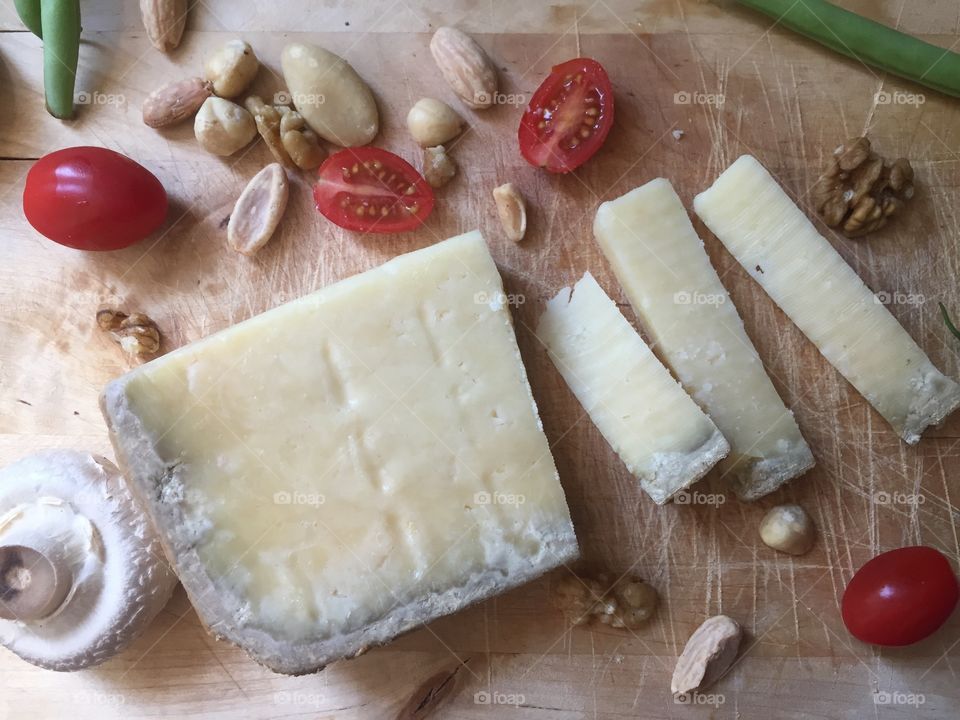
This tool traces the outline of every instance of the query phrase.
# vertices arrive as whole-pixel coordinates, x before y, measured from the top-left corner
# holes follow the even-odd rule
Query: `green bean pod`
[[[949,95],[960,98],[960,54],[933,45],[843,9],[823,0],[735,0],[741,4],[759,11],[775,19],[782,25],[851,58]]]
[[[40,11],[44,49],[44,83],[47,110],[52,115],[60,119],[67,119],[73,116],[74,108],[74,91],[79,52],[80,28],[80,11],[79,0],[40,0]]]
[[[21,20],[28,29],[38,37],[42,38],[42,28],[40,8],[40,0],[14,0],[14,4],[17,12]]]

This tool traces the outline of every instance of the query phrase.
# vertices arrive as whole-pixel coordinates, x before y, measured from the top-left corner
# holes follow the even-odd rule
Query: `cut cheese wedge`
[[[547,348],[552,361],[601,433],[654,501],[661,504],[699,479],[729,452],[729,445],[715,425],[700,409],[664,367],[588,272],[573,288],[565,288],[549,302],[537,328],[537,335]]]
[[[717,180],[713,186],[695,198],[693,207],[709,228],[840,373],[878,410],[905,442],[916,443],[925,428],[939,422],[960,405],[960,386],[937,370],[918,345],[754,157],[742,155]]]
[[[279,672],[300,674],[357,654],[422,623],[522,583],[579,555],[566,502],[520,357],[499,274],[480,234],[475,232],[397,258],[384,265],[277,308],[147,364],[109,384],[101,400],[117,455],[158,529],[176,569],[203,622],[217,635],[240,645],[257,660]]]
[[[719,466],[740,499],[753,500],[773,491],[814,465],[814,458],[791,413],[782,402],[764,368],[742,322],[669,180],[657,179],[615,200],[601,204],[594,223],[594,233],[642,324],[661,355],[688,392],[708,414],[731,445],[731,453]]]

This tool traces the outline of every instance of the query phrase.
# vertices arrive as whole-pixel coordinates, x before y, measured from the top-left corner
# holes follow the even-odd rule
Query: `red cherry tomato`
[[[28,173],[23,194],[23,209],[28,222],[41,234],[58,243],[75,249],[105,251],[127,247],[147,237],[164,222],[168,205],[166,192],[157,178],[145,168],[122,154],[101,147],[72,147],[53,152],[37,160]]]
[[[320,168],[318,181],[314,187],[314,197],[317,209],[327,218],[342,228],[363,232],[386,233],[408,231],[423,224],[433,207],[434,197],[432,190],[423,177],[403,159],[387,151],[373,147],[360,147],[342,150],[329,157]]]
[[[904,646],[920,641],[933,633],[947,620],[957,603],[959,593],[957,579],[948,560],[938,551],[930,547],[917,546],[898,549],[883,553],[872,559],[857,571],[846,588],[842,600],[842,616],[847,629],[861,641],[882,646]]]
[[[522,155],[530,164],[558,173],[570,172],[593,156],[605,141],[614,120],[614,101],[612,89],[607,73],[600,63],[588,58],[577,58],[553,67],[551,73],[536,91],[521,120],[518,136]]]

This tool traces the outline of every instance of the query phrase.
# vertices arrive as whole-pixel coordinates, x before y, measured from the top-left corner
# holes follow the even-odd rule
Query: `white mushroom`
[[[136,504],[117,468],[104,458],[74,450],[52,450],[34,454],[0,471],[0,642],[23,659],[41,667],[62,671],[77,670],[101,663],[121,651],[144,631],[168,600],[177,581],[166,560],[155,531]]]

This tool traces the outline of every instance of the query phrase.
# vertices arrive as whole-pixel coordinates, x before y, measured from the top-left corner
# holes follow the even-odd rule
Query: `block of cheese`
[[[206,627],[275,671],[296,674],[317,670],[334,660],[355,655],[420,624],[527,581],[579,555],[566,502],[520,356],[498,271],[479,232],[472,232],[406,255],[272,310],[146,364],[107,385],[101,401],[117,457],[159,531],[170,559]]]
[[[661,504],[699,479],[729,452],[729,445],[715,425],[677,383],[590,274],[586,273],[572,288],[565,288],[549,302],[535,332],[547,349],[553,363],[603,436],[654,501]]]
[[[615,200],[601,204],[594,222],[594,234],[647,333],[680,382],[716,424],[731,446],[731,452],[719,466],[740,499],[752,500],[771,492],[814,465],[814,458],[793,417],[777,393],[764,367],[680,200],[668,180],[656,179]]]
[[[714,184],[694,199],[694,210],[740,263],[841,374],[875,407],[905,442],[916,443],[925,428],[941,421],[960,405],[960,386],[937,370],[918,345],[755,158],[743,155],[721,174]]]

